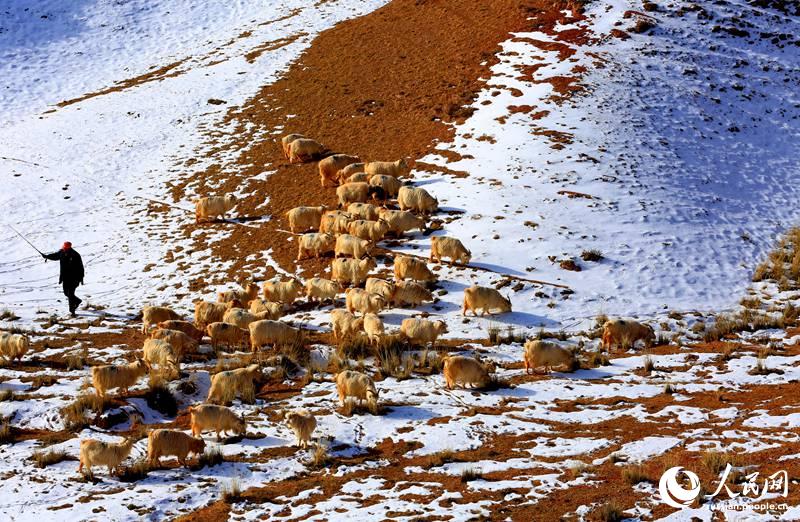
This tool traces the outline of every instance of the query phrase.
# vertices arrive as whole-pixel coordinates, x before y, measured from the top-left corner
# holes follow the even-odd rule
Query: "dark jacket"
[[[73,284],[74,285],[83,284],[84,274],[84,268],[81,257],[78,252],[71,248],[66,250],[63,249],[51,254],[42,254],[45,259],[60,261],[60,274],[59,283]]]

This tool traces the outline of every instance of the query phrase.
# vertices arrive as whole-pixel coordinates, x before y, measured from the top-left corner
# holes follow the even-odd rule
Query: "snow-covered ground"
[[[524,283],[523,289],[504,288],[514,302],[515,313],[464,322],[458,314],[464,287],[471,281],[493,285],[500,277],[490,272],[441,267],[441,301],[421,309],[447,318],[451,337],[485,338],[488,326],[585,328],[596,313],[641,315],[659,324],[657,331],[684,346],[703,337],[687,333],[698,318],[667,319],[665,310],[719,310],[734,307],[744,293],[754,266],[781,232],[796,221],[798,156],[793,150],[800,131],[800,56],[795,45],[778,46],[760,33],[796,34],[800,20],[742,3],[676,2],[666,11],[653,12],[658,27],[624,41],[609,34],[634,25],[623,13],[640,5],[617,0],[591,2],[587,19],[559,27],[564,36],[584,28],[591,41],[583,46],[537,32],[518,34],[505,43],[491,80],[475,102],[476,111],[441,148],[463,155],[454,162],[435,154],[420,160],[469,173],[466,179],[416,172],[417,182],[439,197],[444,212],[458,210],[443,232],[461,238],[473,252],[473,264],[496,272],[568,285],[575,293]],[[414,485],[361,476],[346,481],[335,495],[311,501],[317,490],[260,504],[234,503],[232,520],[380,518],[389,510],[413,513],[396,518],[449,514],[457,521],[493,513],[490,500],[454,502],[462,497],[432,479],[478,468],[485,473],[518,470],[510,480],[477,479],[464,486],[472,491],[524,490],[504,500],[534,505],[552,492],[591,483],[594,471],[565,475],[578,462],[591,466],[645,462],[675,448],[753,453],[797,442],[798,412],[739,402],[710,407],[703,397],[718,390],[746,393],[748,386],[781,385],[800,378],[800,356],[776,353],[760,360],[771,373],[758,374],[755,353],[742,351],[729,357],[689,348],[671,354],[617,358],[611,365],[538,379],[523,378],[519,343],[473,350],[501,365],[497,376],[521,383],[489,392],[444,389],[441,374],[378,382],[384,414],[342,416],[329,374],[307,384],[300,394],[233,408],[249,417],[248,437],[225,444],[206,439],[232,460],[200,471],[161,469],[130,486],[101,474],[98,484],[78,480],[73,460],[37,470],[28,459],[41,444],[33,440],[0,446],[0,514],[18,520],[80,519],[161,520],[207,505],[236,478],[244,489],[305,474],[309,451],[290,452],[291,432],[269,416],[278,408],[306,407],[318,415],[318,436],[332,447],[332,476],[343,477],[386,466],[384,461],[369,458],[357,465],[336,463],[339,458],[366,455],[383,442],[420,441],[410,456],[426,456],[449,450],[476,450],[498,437],[530,436],[512,458],[406,467]],[[115,315],[131,314],[148,302],[190,307],[189,279],[224,267],[205,252],[192,252],[192,264],[169,264],[168,248],[191,246],[173,236],[188,212],[148,213],[148,198],[168,201],[167,186],[203,146],[202,132],[217,128],[229,106],[241,104],[294,60],[320,30],[383,5],[381,1],[342,1],[311,4],[304,2],[5,2],[0,19],[0,159],[2,223],[16,227],[42,249],[52,250],[68,238],[84,256],[90,276],[79,294]],[[0,414],[19,429],[58,431],[64,427],[59,410],[81,393],[89,370],[46,369],[58,382],[32,390],[28,372],[0,369],[0,391],[12,390],[18,397],[0,403]],[[45,263],[4,226],[5,255],[0,261],[0,308],[12,308],[26,325],[40,310],[49,313],[58,294],[55,265]],[[197,390],[187,396],[175,390],[183,408],[204,399],[209,384],[209,365],[193,363],[183,366]],[[576,76],[585,90],[567,100],[553,99],[550,77]],[[593,426],[611,419],[655,427],[644,436],[635,431],[594,433]],[[133,397],[127,407],[151,425],[172,421]],[[119,362],[135,347],[116,346],[90,355],[94,362]],[[743,344],[762,336],[789,347],[798,341],[781,330],[740,336]],[[757,288],[775,304],[799,300],[764,283]],[[561,344],[594,350],[598,340],[574,335]],[[401,248],[426,254],[430,239],[417,235]],[[727,30],[739,17],[748,20],[750,37],[733,36]],[[706,506],[673,515],[711,520],[714,510]],[[45,349],[37,358],[80,351],[81,340],[71,347]],[[53,446],[77,456],[78,436]],[[392,330],[410,311],[383,315]],[[602,251],[600,262],[580,260],[582,250]],[[564,271],[557,262],[570,257],[584,270]],[[636,513],[645,519],[655,503],[640,502]],[[56,104],[94,92],[102,94],[60,107]],[[92,427],[79,437],[113,437]],[[639,486],[650,500],[657,498],[651,484]],[[134,459],[146,453],[145,441],[134,446]],[[568,140],[555,149],[552,130]],[[676,392],[661,404],[667,382]],[[316,312],[307,321],[318,324],[327,317]],[[576,507],[578,519],[596,506]],[[592,196],[568,198],[562,189]],[[641,369],[651,361],[656,369],[648,375]]]
[[[197,261],[191,268],[177,268],[164,262],[177,222],[193,218],[193,213],[172,208],[172,214],[149,215],[147,198],[170,201],[166,185],[204,140],[200,130],[217,128],[228,107],[244,102],[297,58],[319,32],[345,19],[362,15],[384,4],[384,0],[323,2],[313,5],[303,1],[216,1],[206,2],[94,1],[64,2],[56,1],[4,2],[0,19],[0,144],[0,167],[2,215],[0,237],[6,246],[0,265],[0,303],[28,321],[38,308],[64,315],[66,305],[53,303],[59,296],[56,264],[46,263],[5,225],[13,226],[44,251],[55,251],[68,239],[83,256],[88,276],[78,295],[117,314],[133,313],[147,303],[173,303],[189,277],[220,265]],[[178,64],[155,79],[58,108],[57,103],[101,91],[170,64]],[[182,208],[193,209],[188,193]],[[204,258],[201,252],[193,252],[192,260]]]

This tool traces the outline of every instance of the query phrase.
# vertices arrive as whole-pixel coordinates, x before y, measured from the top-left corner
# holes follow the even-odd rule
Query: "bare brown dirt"
[[[567,3],[549,0],[503,0],[495,2],[464,0],[441,2],[397,0],[366,16],[344,22],[318,36],[311,46],[280,80],[263,88],[246,106],[232,109],[225,122],[235,125],[228,145],[220,145],[210,156],[238,151],[236,165],[224,165],[222,160],[204,172],[195,173],[171,188],[176,201],[184,199],[189,186],[202,194],[211,193],[208,184],[214,184],[214,194],[243,188],[258,195],[239,204],[237,214],[252,217],[268,214],[276,217],[255,227],[221,224],[201,225],[213,229],[225,226],[227,238],[212,245],[213,255],[233,262],[229,273],[234,281],[251,271],[257,262],[245,257],[272,248],[272,256],[285,270],[317,273],[328,263],[328,259],[296,261],[295,243],[286,241],[284,212],[298,205],[336,205],[334,189],[320,187],[316,164],[291,165],[284,159],[278,140],[283,133],[298,132],[314,138],[333,152],[356,154],[365,160],[394,160],[402,157],[414,159],[424,156],[439,142],[452,139],[453,129],[447,124],[459,122],[472,113],[468,106],[483,86],[500,44],[511,32],[536,29],[551,31],[556,22],[565,22],[567,17],[560,11]],[[265,181],[252,181],[252,176],[274,170]],[[274,131],[273,137],[257,138],[255,132]],[[191,288],[198,289],[211,281],[195,281]],[[198,246],[205,246],[205,233],[197,236]],[[184,229],[187,236],[197,228],[191,223]]]

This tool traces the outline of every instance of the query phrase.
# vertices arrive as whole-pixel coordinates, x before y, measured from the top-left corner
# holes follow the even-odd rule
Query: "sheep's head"
[[[651,326],[647,325],[642,325],[645,330],[645,335],[644,340],[645,344],[649,347],[655,344],[656,338],[654,330]]]
[[[448,332],[447,326],[445,322],[441,320],[439,320],[434,323],[434,327],[437,333],[441,335]]]
[[[240,434],[244,434],[246,431],[246,420],[243,414],[242,416],[237,419],[237,422],[235,427],[235,431],[236,431]]]
[[[292,279],[289,284],[290,285],[290,289],[295,292],[299,292],[303,287],[302,283],[298,280],[296,279]]]
[[[501,295],[502,305],[499,309],[503,312],[509,312],[512,310],[512,306],[510,298],[502,296]]]
[[[366,391],[366,401],[373,404],[377,404],[379,396],[379,391],[375,388],[374,384],[370,383],[370,385]]]
[[[192,441],[190,443],[190,451],[196,454],[201,454],[204,452],[206,444],[202,438],[198,438],[192,437]]]
[[[400,169],[404,172],[408,171],[409,167],[405,158],[403,158],[395,162],[399,169]]]
[[[375,259],[371,257],[359,261],[359,265],[364,269],[369,270],[375,269],[377,265]]]
[[[238,201],[236,196],[232,194],[229,194],[224,197],[225,206],[229,209],[233,207],[237,204]]]

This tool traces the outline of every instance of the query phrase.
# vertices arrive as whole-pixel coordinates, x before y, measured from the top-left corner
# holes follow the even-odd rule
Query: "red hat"
[[[66,250],[71,248],[72,247],[72,243],[68,241],[66,241],[63,243],[62,250]]]

